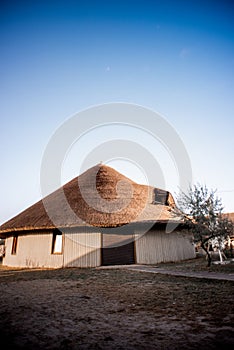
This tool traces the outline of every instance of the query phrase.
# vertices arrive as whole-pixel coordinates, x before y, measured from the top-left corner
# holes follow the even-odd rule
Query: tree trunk
[[[218,249],[220,260],[221,264],[223,261],[222,254],[220,250],[221,249]]]
[[[207,267],[210,267],[211,265],[211,260],[212,262],[211,256],[208,250],[208,248],[206,248],[204,244],[201,244],[202,249],[204,250],[207,256]]]

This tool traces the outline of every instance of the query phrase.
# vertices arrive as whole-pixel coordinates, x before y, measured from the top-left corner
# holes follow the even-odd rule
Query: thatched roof
[[[223,216],[234,222],[234,212],[230,212],[232,213],[227,213],[223,214]]]
[[[0,226],[0,234],[3,235],[8,232],[41,229],[45,229],[73,227],[87,225],[102,227],[116,227],[130,223],[146,221],[164,222],[165,223],[171,220],[176,221],[171,213],[172,209],[175,205],[172,195],[166,191],[144,185],[139,185],[110,167],[105,165],[100,164],[93,167],[69,182],[57,190]]]

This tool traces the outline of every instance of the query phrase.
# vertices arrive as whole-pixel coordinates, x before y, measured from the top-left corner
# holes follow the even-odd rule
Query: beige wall
[[[78,233],[74,231],[74,232],[70,233],[66,233],[64,239],[64,266],[71,267],[93,267],[101,265],[101,233],[95,232]]]
[[[163,262],[177,261],[186,259],[195,258],[195,251],[194,246],[192,243],[192,236],[189,234],[183,234],[180,232],[166,233],[162,230],[151,231],[141,236],[140,232],[134,236],[136,237],[135,243],[136,259],[136,263],[141,264],[153,264]]]
[[[31,268],[40,267],[44,267],[53,268],[62,267],[63,261],[63,254],[51,254],[52,242],[52,232],[37,233],[33,232],[33,234],[21,235],[18,236],[17,250],[15,255],[11,255],[13,237],[7,238],[5,242],[6,248],[5,256],[3,260],[3,264],[8,266],[27,267],[33,267]]]
[[[52,244],[52,232],[34,233],[30,234],[18,236],[17,250],[15,255],[11,255],[13,237],[7,238],[5,242],[6,248],[6,252],[3,261],[3,265],[15,267],[28,267],[33,268],[37,267],[56,268],[65,266],[82,267],[89,267],[100,266],[101,262],[101,234],[93,232],[77,233],[76,232],[63,234],[63,254],[51,254]]]
[[[51,254],[52,242],[52,232],[35,233],[24,235],[18,235],[17,251],[15,255],[11,255],[13,237],[7,238],[5,242],[6,249],[5,257],[3,259],[3,265],[19,267],[45,267],[49,268],[70,267],[93,267],[101,265],[101,244],[102,240],[101,233],[97,232],[79,232],[75,231],[63,235],[63,254]],[[193,258],[195,257],[195,250],[192,241],[192,236],[189,234],[183,234],[180,232],[166,233],[161,229],[156,231],[151,231],[141,236],[141,234],[135,234],[135,249],[136,263],[141,264],[154,264],[162,262],[176,261]]]

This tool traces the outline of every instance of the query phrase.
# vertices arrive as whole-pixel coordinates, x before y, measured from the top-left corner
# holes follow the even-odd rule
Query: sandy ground
[[[233,290],[234,283],[230,281],[210,280],[172,276],[120,269],[79,269],[75,268],[54,270],[23,270],[0,267],[0,323],[1,345],[5,341],[8,348],[21,349],[153,349],[232,349],[234,344],[234,328]]]

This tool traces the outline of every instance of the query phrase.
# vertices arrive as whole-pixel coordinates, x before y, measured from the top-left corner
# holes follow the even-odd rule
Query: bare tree
[[[210,190],[205,186],[198,184],[189,187],[188,193],[182,192],[179,194],[177,200],[179,209],[181,210],[186,226],[193,231],[194,238],[194,242],[199,244],[206,254],[208,263],[208,268],[211,264],[211,255],[209,251],[209,242],[215,238],[227,238],[233,231],[233,222],[223,215],[223,208],[221,199],[216,196],[216,190]]]

